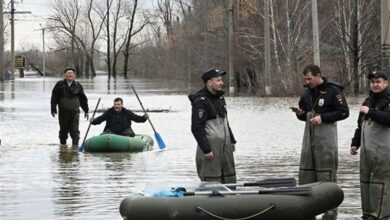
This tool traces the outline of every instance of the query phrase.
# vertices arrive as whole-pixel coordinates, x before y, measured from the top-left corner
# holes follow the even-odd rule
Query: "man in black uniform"
[[[361,148],[360,159],[360,177],[361,197],[363,216],[363,220],[386,220],[390,219],[390,132],[390,95],[388,91],[388,78],[385,72],[380,71],[376,71],[367,75],[370,82],[370,92],[368,98],[366,98],[359,110],[358,125],[352,140],[350,153],[355,156],[358,152],[358,149]]]
[[[73,140],[72,141],[73,146],[78,146],[80,136],[79,125],[79,116],[80,112],[79,107],[81,107],[85,113],[84,116],[88,121],[89,116],[88,113],[89,110],[88,105],[88,100],[86,96],[80,83],[75,81],[75,70],[71,68],[64,69],[65,79],[57,82],[52,91],[51,102],[51,113],[54,118],[57,113],[57,109],[56,107],[58,103],[58,114],[60,129],[59,134],[60,144],[65,147],[68,136],[68,132]]]
[[[103,133],[112,133],[120,135],[134,137],[135,135],[131,127],[131,121],[140,122],[145,122],[149,117],[147,113],[142,116],[137,115],[131,111],[123,107],[123,102],[122,98],[114,98],[114,106],[106,111],[100,116],[94,119],[93,118],[90,120],[91,124],[96,125],[106,121],[106,124]]]
[[[304,94],[299,101],[299,107],[296,111],[296,115],[298,119],[306,122],[302,146],[299,173],[299,184],[304,184],[321,181],[328,182],[337,182],[336,176],[338,161],[337,121],[343,120],[349,116],[349,109],[345,98],[342,92],[343,87],[335,83],[329,82],[322,74],[319,66],[311,64],[306,67],[303,71],[306,89]],[[323,219],[336,219],[337,215],[336,210],[325,212]]]
[[[202,181],[217,181],[221,183],[235,183],[236,179],[235,164],[233,154],[236,142],[228,122],[226,105],[222,88],[223,85],[222,76],[227,73],[221,72],[216,69],[212,69],[202,74],[202,79],[206,86],[195,94],[189,95],[189,98],[192,104],[192,121],[191,130],[198,144],[196,156],[196,162],[198,175]]]

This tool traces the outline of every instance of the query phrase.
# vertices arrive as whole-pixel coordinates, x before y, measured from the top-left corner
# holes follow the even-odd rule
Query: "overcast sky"
[[[15,14],[15,50],[20,50],[24,48],[28,50],[34,48],[42,50],[42,32],[40,24],[44,27],[47,19],[52,13],[50,7],[50,3],[53,0],[15,0],[15,6],[16,12],[32,12],[28,14]],[[153,7],[155,0],[141,0],[142,8],[149,7],[147,8]],[[11,0],[5,0],[4,8],[4,12],[9,12],[11,7],[9,3]],[[46,35],[45,39],[46,51],[50,45],[50,40],[51,36]],[[5,50],[10,50],[10,35],[8,42],[5,46]],[[9,19],[9,14],[4,15],[4,19]],[[9,20],[7,23],[9,24]]]
[[[15,14],[15,49],[18,50],[26,46],[29,50],[33,47],[40,49],[42,48],[42,33],[41,28],[39,24],[45,25],[45,20],[50,14],[49,4],[50,0],[20,0],[15,2],[15,6],[16,12],[31,12],[28,14]],[[9,12],[11,7],[9,3],[9,0],[5,0],[4,8],[4,12]],[[10,35],[9,37],[8,44],[4,46],[6,50],[10,50]],[[10,18],[9,14],[4,15],[4,19],[8,19]],[[9,19],[7,23],[9,29]]]

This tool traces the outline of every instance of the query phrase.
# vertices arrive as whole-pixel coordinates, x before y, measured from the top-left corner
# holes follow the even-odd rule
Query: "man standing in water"
[[[202,89],[195,94],[188,95],[192,105],[192,121],[191,130],[198,144],[196,155],[196,162],[198,175],[202,181],[217,181],[221,183],[235,183],[236,179],[235,164],[233,154],[236,142],[228,122],[226,104],[224,97],[224,93],[222,90],[223,82],[221,77],[227,73],[212,69],[202,74],[202,79],[205,85]]]
[[[343,120],[349,116],[349,109],[345,98],[342,92],[343,87],[337,84],[329,82],[322,74],[319,66],[311,64],[306,67],[303,71],[306,89],[304,94],[299,101],[299,107],[295,112],[298,119],[306,122],[302,145],[299,174],[299,184],[304,184],[321,181],[328,182],[337,182],[336,176],[338,159],[337,121]],[[337,215],[336,209],[325,213],[322,219],[336,219]]]
[[[390,132],[390,95],[388,91],[388,77],[383,71],[376,71],[369,74],[368,78],[370,82],[370,92],[368,98],[366,98],[359,110],[358,125],[352,140],[350,153],[355,156],[358,152],[358,149],[361,148],[360,161],[360,182],[362,207],[364,220],[386,220],[390,219]]]
[[[56,107],[58,103],[58,116],[60,128],[59,135],[60,142],[61,146],[66,146],[66,142],[68,137],[68,132],[72,139],[73,147],[77,147],[79,142],[80,137],[79,124],[79,116],[80,112],[79,107],[81,107],[85,113],[84,116],[88,121],[89,116],[88,112],[89,110],[88,105],[88,101],[81,84],[75,81],[75,70],[72,68],[66,68],[64,71],[65,79],[57,82],[52,91],[51,102],[51,114],[54,118],[57,113],[57,109]]]

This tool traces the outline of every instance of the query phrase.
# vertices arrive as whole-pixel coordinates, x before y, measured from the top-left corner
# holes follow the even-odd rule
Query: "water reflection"
[[[53,195],[55,207],[54,211],[56,216],[74,216],[80,212],[78,205],[80,201],[78,198],[84,197],[85,195],[82,189],[83,186],[82,181],[83,181],[79,171],[80,162],[79,159],[79,154],[76,149],[69,147],[59,147],[58,154],[58,160],[54,162],[53,177],[53,181],[55,185],[52,190],[53,190]]]

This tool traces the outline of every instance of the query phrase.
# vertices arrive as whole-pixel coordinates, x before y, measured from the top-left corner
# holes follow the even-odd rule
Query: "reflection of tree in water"
[[[52,170],[54,171],[53,180],[56,183],[54,188],[53,186],[54,203],[59,206],[55,210],[57,216],[74,216],[81,212],[76,210],[81,208],[82,203],[81,198],[83,198],[82,183],[82,179],[79,172],[80,167],[78,154],[77,149],[65,147],[60,147],[58,154],[58,160],[56,164],[56,168]]]

